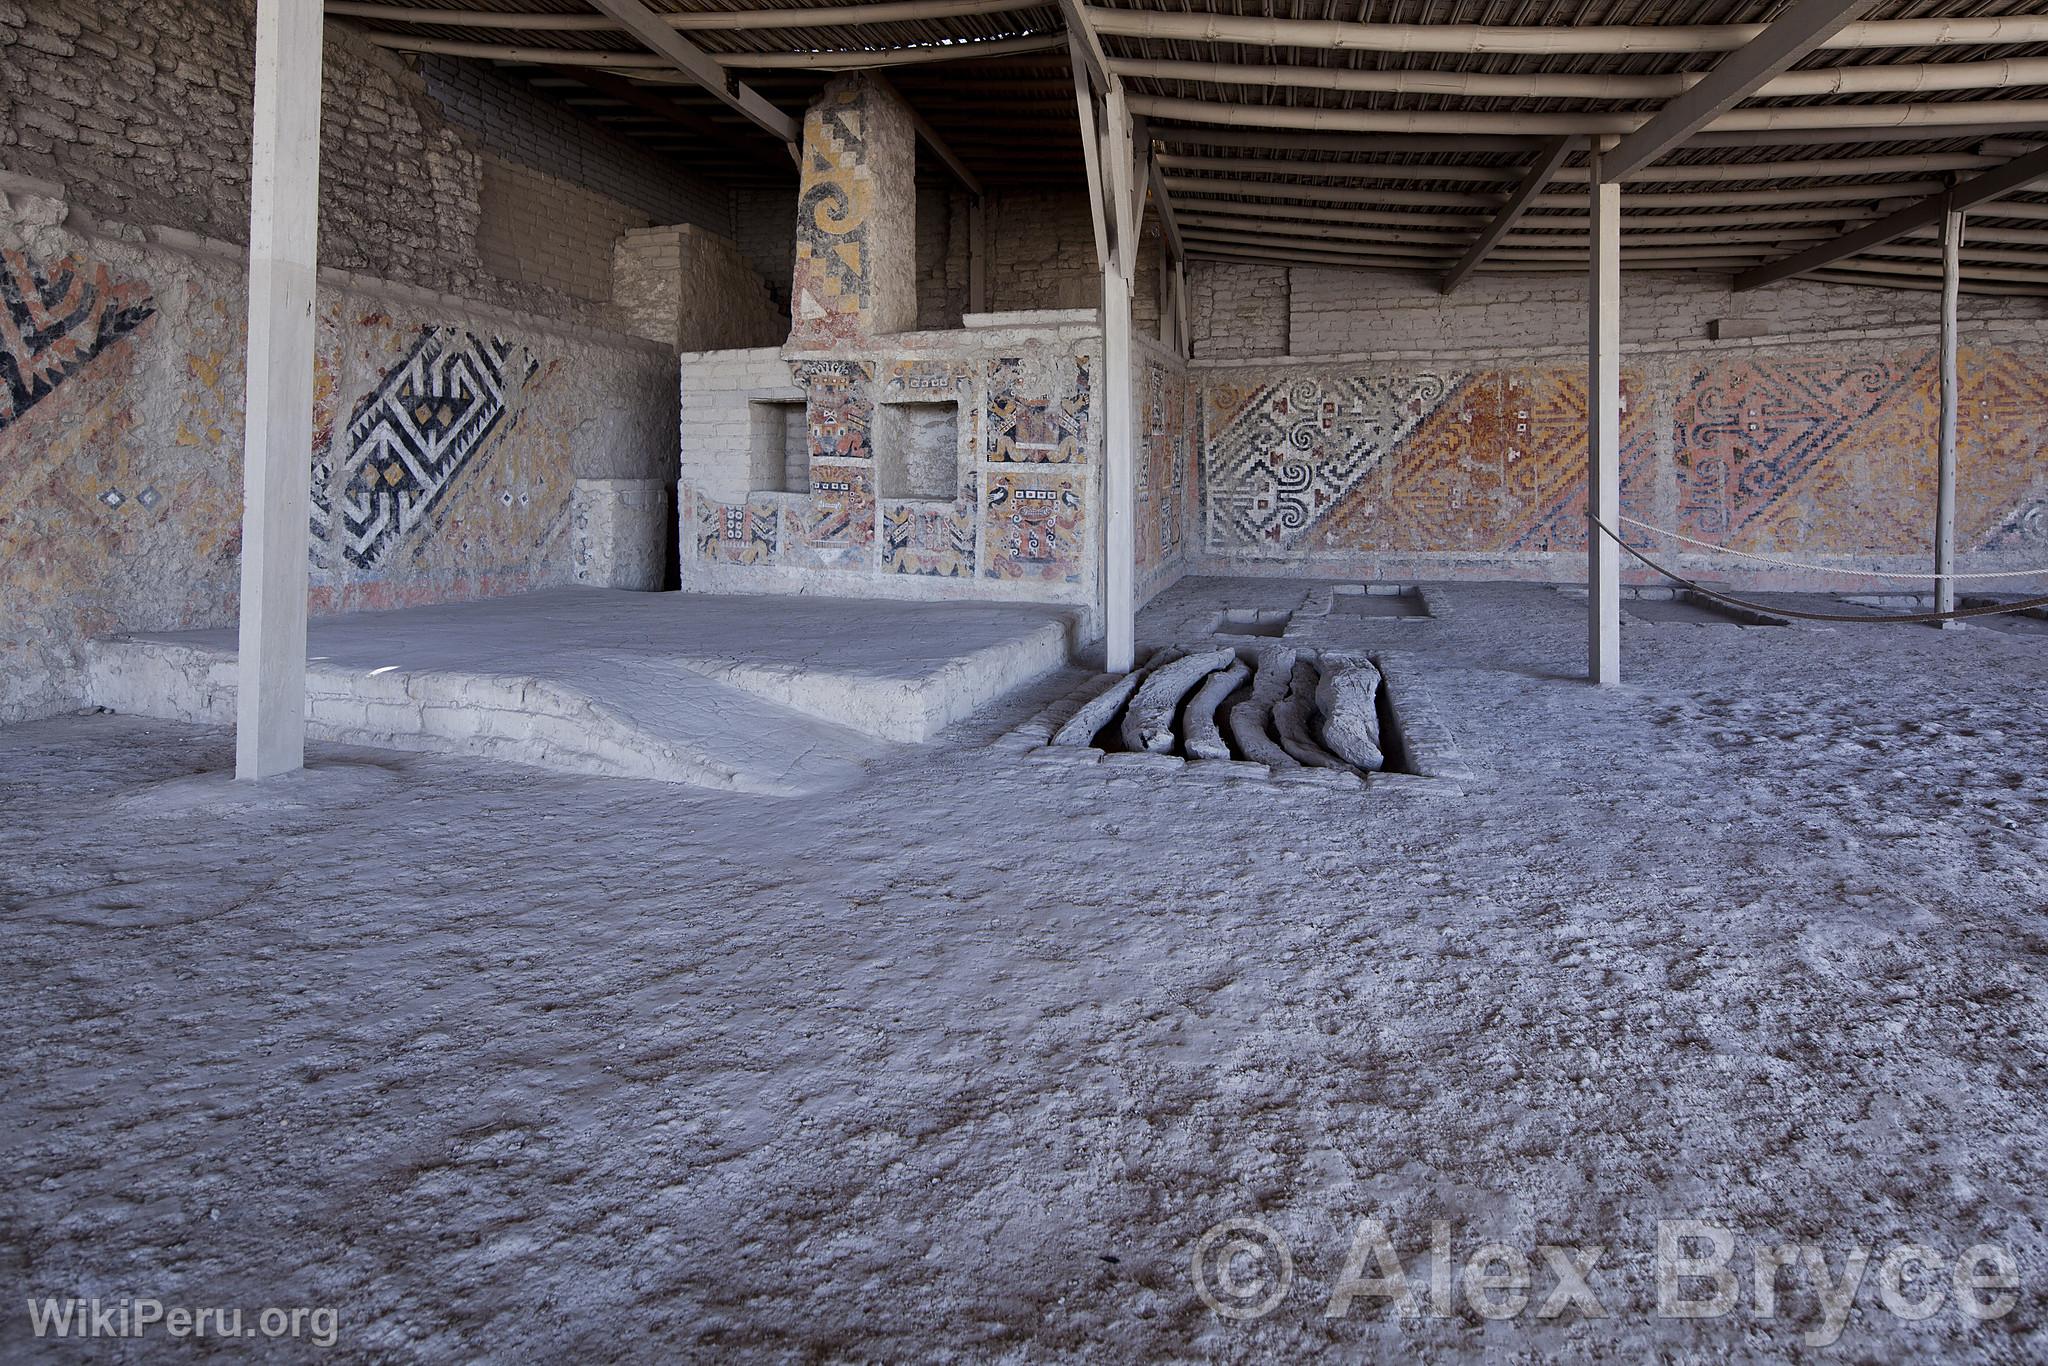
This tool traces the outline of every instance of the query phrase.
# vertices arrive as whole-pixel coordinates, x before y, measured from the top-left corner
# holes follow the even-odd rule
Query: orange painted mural
[[[1545,573],[1547,557],[1585,549],[1586,396],[1582,367],[1527,366],[1458,370],[1305,370],[1288,375],[1215,373],[1204,381],[1201,454],[1202,554],[1224,566],[1279,562],[1369,573],[1373,558],[1446,556],[1444,571]],[[1657,358],[1623,370],[1623,514],[1719,546],[1841,564],[1926,556],[1931,545],[1937,398],[1934,356],[1917,348],[1857,358],[1754,351],[1724,356]],[[2007,349],[1965,349],[1958,465],[1960,545],[1986,554],[2048,550],[2047,360]],[[1632,530],[1631,541],[1669,551],[1670,539]],[[1729,573],[1759,583],[1756,567],[1728,563]],[[1783,586],[1823,586],[1790,575]]]

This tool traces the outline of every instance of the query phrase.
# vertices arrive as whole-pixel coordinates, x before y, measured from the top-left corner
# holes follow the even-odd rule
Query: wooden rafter
[[[1621,182],[1635,169],[1647,165],[1674,148],[1737,103],[1756,94],[1767,82],[1809,53],[1877,2],[1873,0],[1796,0],[1790,8],[1751,41],[1719,62],[1706,76],[1688,90],[1669,101],[1651,120],[1627,135],[1600,160],[1603,177],[1610,182]]]
[[[1477,268],[1510,231],[1549,184],[1572,150],[1574,140],[1564,137],[1552,139],[1538,155],[1519,186],[1462,258],[1440,279],[1440,292],[1448,296]]]
[[[745,84],[730,76],[711,55],[676,32],[638,0],[591,0],[592,4],[617,21],[656,54],[666,58],[672,66],[736,112],[794,149],[801,140],[800,124]]]
[[[2003,197],[2048,176],[2048,147],[2044,147],[1938,194],[1929,195],[1866,226],[1786,258],[1757,267],[1737,277],[1734,286],[1739,292],[1754,289],[1844,260],[1941,221],[1946,213],[1957,212]]]

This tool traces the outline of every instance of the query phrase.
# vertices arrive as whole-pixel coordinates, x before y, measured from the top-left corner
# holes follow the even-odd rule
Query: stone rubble
[[[1177,740],[1176,722],[1181,702],[1205,678],[1236,663],[1235,652],[1225,646],[1186,656],[1151,671],[1124,712],[1121,735],[1128,750],[1161,753],[1171,752]]]
[[[1316,662],[1299,656],[1292,670],[1289,692],[1273,709],[1274,728],[1281,747],[1304,767],[1341,769],[1349,767],[1344,760],[1327,750],[1314,737],[1314,713],[1319,674]]]
[[[1277,769],[1291,769],[1299,766],[1297,761],[1271,739],[1267,727],[1274,705],[1285,696],[1297,651],[1290,647],[1275,647],[1259,652],[1250,698],[1231,707],[1228,719],[1233,740],[1244,758]]]
[[[1182,652],[1175,648],[1159,651],[1147,664],[1135,669],[1104,692],[1091,699],[1070,717],[1051,738],[1050,745],[1061,747],[1090,745],[1097,733],[1114,718],[1143,682],[1149,672],[1178,658]]]
[[[1326,669],[1315,693],[1316,708],[1321,718],[1320,735],[1324,745],[1337,756],[1364,770],[1377,771],[1386,767],[1376,700],[1381,681],[1379,670],[1369,662],[1357,660]]]
[[[1209,675],[1189,701],[1185,710],[1183,748],[1190,759],[1232,761],[1234,755],[1219,726],[1218,715],[1225,702],[1250,676],[1250,667],[1242,661],[1234,659],[1227,667]]]

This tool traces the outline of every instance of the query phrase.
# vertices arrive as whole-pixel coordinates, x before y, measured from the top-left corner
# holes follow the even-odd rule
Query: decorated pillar
[[[805,117],[789,346],[801,349],[819,348],[913,328],[916,322],[915,134],[910,111],[895,94],[866,76],[854,74],[832,80]]]

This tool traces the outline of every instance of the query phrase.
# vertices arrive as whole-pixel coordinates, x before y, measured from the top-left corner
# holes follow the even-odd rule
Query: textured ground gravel
[[[0,1355],[68,1360],[77,1349],[32,1338],[28,1299],[151,1296],[173,1306],[332,1306],[343,1356],[826,1360],[1287,1359],[1328,1350],[1443,1359],[2040,1359],[2047,1351],[2048,1068],[2048,636],[1976,627],[1809,630],[1629,624],[1626,686],[1583,686],[1583,604],[1539,586],[1434,589],[1437,622],[1330,617],[1321,641],[1411,651],[1483,784],[1459,798],[1415,800],[1029,760],[981,747],[1073,676],[1019,696],[852,790],[809,799],[759,798],[318,745],[308,773],[253,797],[218,780],[232,756],[227,732],[94,714],[0,730],[0,902],[6,926]],[[1898,1244],[2004,1247],[2022,1282],[2009,1313],[1903,1320],[1880,1303],[1879,1261]],[[1205,1230],[1230,1217],[1258,1220],[1289,1246],[1292,1286],[1263,1317],[1228,1319],[1198,1296],[1190,1262]],[[1653,1267],[1660,1219],[1726,1227],[1741,1294],[1724,1317],[1661,1318]],[[1427,1295],[1439,1222],[1457,1263],[1491,1240],[1535,1259],[1530,1308],[1503,1320]],[[1362,1218],[1378,1218],[1422,1301],[1408,1317],[1369,1297],[1326,1315]],[[1142,628],[1177,641],[1217,607],[1290,607],[1305,584],[1184,581],[1153,606]],[[1870,1260],[1834,1342],[1813,1266],[1787,1267],[1768,1316],[1753,1293],[1756,1252],[1784,1243],[1819,1247],[1827,1280]],[[1552,1282],[1538,1245],[1602,1249],[1589,1278],[1604,1314],[1535,1315]],[[151,1361],[222,1346],[155,1336],[96,1350]],[[1251,1291],[1278,1266],[1272,1254],[1225,1268]]]

